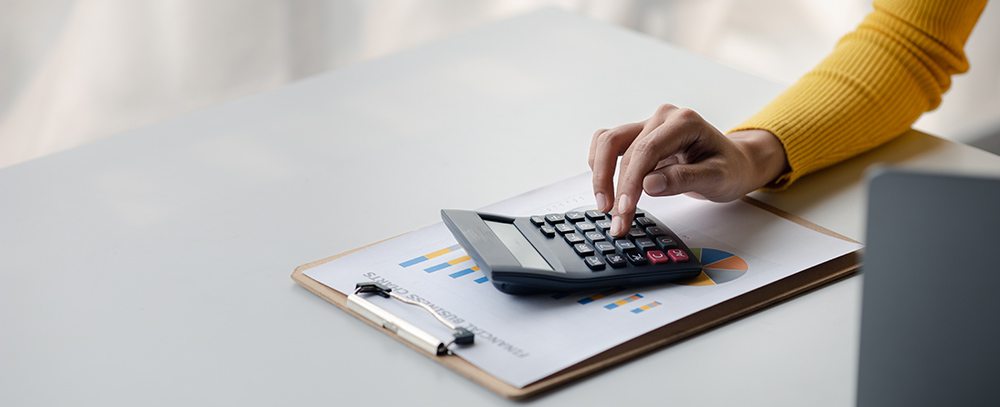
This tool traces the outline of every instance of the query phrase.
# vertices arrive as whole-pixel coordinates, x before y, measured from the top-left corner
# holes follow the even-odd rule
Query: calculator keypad
[[[557,213],[530,217],[531,223],[537,227],[544,236],[555,239],[561,236],[592,272],[603,272],[609,265],[611,269],[623,268],[630,264],[635,267],[647,267],[672,263],[684,263],[690,260],[688,253],[680,248],[672,235],[667,228],[641,210],[637,212],[631,228],[624,238],[615,238],[610,235],[611,223],[610,215],[594,210],[573,211],[562,214]]]
[[[611,243],[606,241],[594,242],[595,250],[602,254],[606,254],[605,255],[613,253],[616,251],[615,246]]]
[[[590,256],[583,258],[588,267],[595,271],[599,270],[603,270],[605,267],[605,263],[600,257],[596,256]]]
[[[578,243],[573,246],[575,251],[582,257],[590,256],[594,254],[594,248],[590,245],[586,243]]]
[[[592,243],[605,240],[605,236],[601,233],[596,231],[585,232],[585,238]]]
[[[637,238],[634,242],[637,247],[642,251],[646,251],[658,248],[652,239],[646,238]]]
[[[669,262],[667,255],[663,252],[659,250],[651,250],[647,252],[648,259],[654,264],[661,264]]]
[[[631,241],[624,239],[615,239],[615,245],[618,249],[620,251],[624,253],[629,252],[633,252],[638,248]]]
[[[585,220],[585,216],[584,213],[576,211],[570,211],[572,212],[567,212],[564,216],[565,219],[570,222],[573,223],[579,222]]]
[[[678,249],[672,249],[667,251],[667,254],[673,262],[688,262],[689,258],[686,253],[682,250]]]
[[[571,224],[563,223],[558,223],[556,224],[555,225],[555,229],[558,233],[563,234],[572,233],[570,232],[575,232],[576,230]]]
[[[616,253],[611,253],[606,255],[606,259],[608,264],[609,264],[614,268],[618,268],[625,267],[626,263],[625,257],[620,254]]]

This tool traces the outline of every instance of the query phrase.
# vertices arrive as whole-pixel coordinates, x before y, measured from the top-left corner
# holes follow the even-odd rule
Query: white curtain
[[[838,38],[855,26],[870,8],[869,0],[635,0],[623,1],[577,0],[125,0],[0,0],[0,168],[274,87],[307,76],[388,53],[464,29],[543,6],[556,6],[571,9],[599,20],[627,26],[757,74],[789,84],[830,51]],[[969,50],[975,82],[958,80],[951,95],[946,96],[943,125],[1000,115],[1000,35],[997,15],[982,20]],[[995,1],[986,14],[998,15]]]

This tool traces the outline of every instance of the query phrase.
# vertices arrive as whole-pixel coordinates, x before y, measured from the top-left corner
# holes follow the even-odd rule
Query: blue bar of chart
[[[431,273],[439,270],[471,260],[471,258],[469,255],[465,255],[452,260],[441,263],[424,269],[425,272]]]
[[[472,266],[474,267],[467,268],[451,274],[449,274],[450,277],[455,278],[463,277],[464,276],[472,273],[479,270],[479,266]]]

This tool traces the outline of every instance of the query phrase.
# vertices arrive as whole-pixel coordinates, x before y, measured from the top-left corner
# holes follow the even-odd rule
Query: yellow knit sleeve
[[[775,134],[783,143],[791,170],[778,178],[769,187],[782,188],[804,175],[869,150],[901,134],[924,112],[936,108],[951,82],[950,76],[967,70],[968,66],[963,47],[985,5],[987,0],[875,0],[873,10],[855,31],[842,38],[831,55],[753,117],[732,130],[763,129]]]

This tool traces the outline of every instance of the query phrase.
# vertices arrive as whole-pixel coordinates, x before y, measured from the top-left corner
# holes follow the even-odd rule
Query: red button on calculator
[[[670,259],[676,262],[688,262],[689,258],[686,253],[682,250],[678,249],[672,249],[667,251],[667,255],[671,258]]]
[[[651,263],[656,264],[668,263],[669,260],[666,254],[661,251],[657,250],[651,250],[646,253],[648,258]]]

